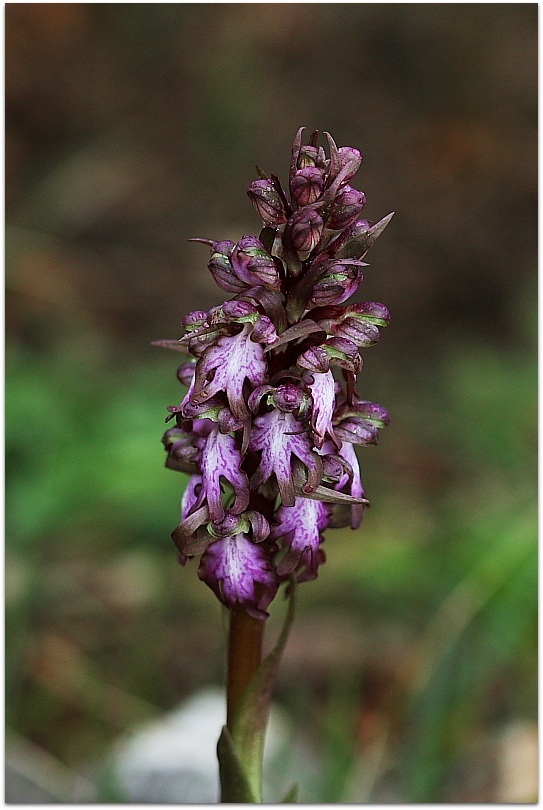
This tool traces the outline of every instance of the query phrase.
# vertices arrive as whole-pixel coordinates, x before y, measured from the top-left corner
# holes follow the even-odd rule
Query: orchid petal
[[[248,379],[253,388],[264,383],[266,376],[266,363],[262,346],[251,340],[251,328],[248,323],[239,334],[231,337],[222,336],[218,342],[207,349],[197,365],[192,401],[196,404],[203,402],[221,391],[225,391],[233,414],[241,420],[246,420],[249,414],[243,395],[244,382]]]
[[[266,608],[275,596],[279,582],[271,567],[268,554],[261,544],[252,543],[243,533],[218,539],[209,545],[202,557],[198,573],[199,577],[210,586],[222,603],[231,608],[240,603],[252,615],[260,619],[267,618]],[[263,585],[264,593],[256,595]]]
[[[286,576],[296,569],[301,563],[305,563],[310,568],[316,571],[319,561],[318,551],[321,540],[321,533],[329,524],[328,510],[324,502],[297,497],[293,507],[281,506],[276,513],[277,525],[273,527],[271,535],[272,539],[285,538],[288,545],[288,552],[276,569],[279,576]]]
[[[239,514],[247,508],[250,496],[247,475],[240,468],[242,457],[234,439],[230,434],[224,434],[219,431],[219,426],[215,425],[206,440],[202,453],[201,469],[202,473],[202,490],[200,500],[206,499],[208,504],[211,518],[213,522],[220,522],[224,517],[225,512],[221,497],[222,490],[219,478],[224,477],[232,486],[236,494],[235,502],[230,511],[235,514]]]
[[[253,451],[261,451],[261,460],[260,465],[253,478],[253,486],[265,482],[275,473],[283,504],[294,507],[295,500],[291,466],[291,455],[295,455],[305,464],[309,472],[308,490],[318,485],[322,471],[322,463],[317,455],[313,452],[311,443],[303,427],[291,413],[274,410],[255,419],[249,447]]]
[[[312,428],[313,435],[316,447],[320,449],[323,445],[326,435],[333,437],[334,433],[332,422],[332,417],[335,405],[335,389],[336,385],[332,370],[322,373],[313,373],[307,377],[312,377],[313,381],[308,383],[313,401]]]

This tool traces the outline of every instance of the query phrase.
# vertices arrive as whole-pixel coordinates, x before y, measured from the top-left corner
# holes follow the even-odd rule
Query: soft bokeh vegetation
[[[172,708],[196,689],[223,682],[224,628],[216,601],[196,577],[195,566],[179,569],[169,535],[176,524],[184,477],[165,469],[160,441],[166,405],[180,401],[176,355],[148,346],[156,338],[181,337],[180,319],[189,309],[206,309],[222,300],[206,270],[207,251],[188,237],[237,238],[259,227],[244,190],[254,177],[254,162],[285,177],[291,140],[299,125],[330,130],[339,143],[359,147],[365,157],[357,185],[368,195],[367,216],[374,221],[394,209],[397,216],[374,249],[358,299],[384,301],[394,317],[379,346],[366,351],[360,393],[387,406],[393,418],[377,448],[362,448],[363,475],[373,505],[360,532],[330,531],[326,543],[328,560],[316,582],[301,586],[299,612],[277,682],[276,699],[306,734],[322,763],[312,802],[526,802],[535,800],[535,785],[522,754],[534,744],[536,712],[536,47],[536,4],[12,4],[6,7],[7,342],[6,347],[7,549],[6,553],[8,753],[22,774],[56,773],[43,782],[53,801],[71,801],[76,773],[107,801],[106,764],[113,742],[134,723]],[[521,784],[511,779],[509,766],[518,752]],[[272,635],[281,620],[281,604],[269,621]]]

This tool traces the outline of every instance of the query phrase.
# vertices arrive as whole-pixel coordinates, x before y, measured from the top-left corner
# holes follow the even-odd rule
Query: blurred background
[[[362,473],[372,506],[360,531],[329,530],[325,546],[329,559],[315,582],[300,587],[298,614],[279,674],[274,698],[303,752],[296,764],[305,802],[532,802],[536,800],[536,451],[537,4],[147,4],[6,4],[6,374],[7,801],[16,802],[128,801],[116,758],[123,739],[148,721],[156,722],[204,688],[220,688],[224,678],[225,623],[216,599],[196,577],[196,565],[179,568],[171,539],[186,478],[165,468],[161,441],[167,404],[178,404],[184,392],[175,378],[179,355],[149,346],[153,339],[182,337],[181,318],[191,309],[207,309],[224,299],[207,270],[208,250],[188,238],[237,239],[260,228],[246,194],[256,163],[286,179],[292,140],[298,126],[330,131],[339,145],[358,146],[365,158],[354,184],[368,196],[365,215],[374,222],[394,209],[394,220],[372,251],[358,300],[383,301],[393,316],[379,346],[366,350],[359,394],[388,408],[393,418],[378,447],[361,448]],[[271,640],[281,624],[285,604],[279,598],[269,622]]]

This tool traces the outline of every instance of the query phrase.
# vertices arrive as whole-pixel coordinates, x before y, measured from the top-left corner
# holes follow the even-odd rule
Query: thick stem
[[[265,622],[250,615],[241,606],[237,605],[231,611],[228,657],[227,692],[227,727],[231,733],[233,729],[233,723],[240,699],[247,686],[260,665],[262,656],[262,645]]]

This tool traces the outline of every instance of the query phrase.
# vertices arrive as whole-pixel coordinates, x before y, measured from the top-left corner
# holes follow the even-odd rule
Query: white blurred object
[[[114,773],[119,786],[131,803],[175,803],[180,804],[217,803],[219,799],[219,785],[216,746],[225,718],[225,693],[215,689],[207,689],[196,694],[177,709],[157,720],[144,724],[131,735],[119,741],[114,759]],[[280,709],[272,706],[268,728],[264,760],[264,799],[279,803],[295,781],[299,783],[305,795],[315,777],[316,767],[310,753],[293,738],[292,726]]]
[[[496,802],[501,803],[536,803],[538,791],[538,729],[536,724],[519,720],[510,724],[504,729],[499,742],[498,773],[498,788]]]

